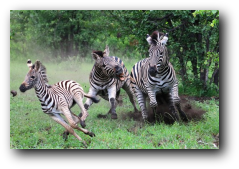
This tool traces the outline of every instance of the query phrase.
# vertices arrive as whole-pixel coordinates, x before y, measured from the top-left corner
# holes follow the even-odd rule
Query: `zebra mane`
[[[103,57],[103,52],[101,51],[94,51],[92,52],[100,56],[101,57]]]
[[[152,40],[152,44],[156,45],[159,39],[160,40],[162,36],[163,35],[165,34],[163,33],[158,31],[154,31],[151,36]]]
[[[38,67],[38,72],[42,75],[43,79],[47,86],[49,86],[48,83],[48,81],[46,71],[46,67],[39,61],[35,61],[37,62],[33,65],[37,65],[38,63],[39,69]]]

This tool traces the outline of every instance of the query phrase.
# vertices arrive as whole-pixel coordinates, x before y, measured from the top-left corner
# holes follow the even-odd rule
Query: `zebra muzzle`
[[[124,73],[122,73],[118,75],[119,79],[122,81],[124,81],[125,80]]]
[[[156,65],[154,66],[150,66],[148,72],[149,70],[149,74],[154,77],[156,76],[157,72],[157,70]]]
[[[25,92],[27,89],[24,84],[20,84],[22,85],[19,87],[19,89],[21,92]]]

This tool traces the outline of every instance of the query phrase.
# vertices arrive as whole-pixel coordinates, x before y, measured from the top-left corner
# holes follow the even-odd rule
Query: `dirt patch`
[[[150,103],[149,102],[148,98],[146,101],[147,103],[146,104],[148,108],[148,121],[151,123],[159,122],[163,122],[167,124],[172,124],[176,121],[173,118],[173,117],[169,110],[168,101],[165,96],[157,96],[157,101],[159,105],[156,110],[156,114],[154,114],[148,103]],[[197,97],[194,97],[182,95],[181,97],[180,95],[181,101],[181,107],[187,116],[189,121],[197,121],[202,119],[205,112],[205,111],[197,107],[196,107],[189,102],[192,100],[200,101],[204,101],[212,98],[208,97],[201,98]],[[136,113],[134,112],[130,112],[122,115],[122,118],[125,119],[132,119],[136,121],[143,121],[142,118],[141,112]]]

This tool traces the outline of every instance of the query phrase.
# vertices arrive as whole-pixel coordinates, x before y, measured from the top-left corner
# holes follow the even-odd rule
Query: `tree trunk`
[[[183,54],[184,53],[179,51],[177,55],[177,56],[179,59],[180,64],[181,68],[180,72],[181,70],[181,75],[183,82],[187,79],[185,79],[186,75],[186,67],[184,61]]]
[[[73,56],[73,52],[74,54],[73,49],[73,40],[74,42],[73,37],[73,30],[74,26],[72,24],[70,27],[69,35],[69,39],[67,45],[67,56],[71,56],[69,57]]]
[[[218,86],[219,86],[219,67],[218,70],[215,75],[214,78],[214,84]]]
[[[204,59],[203,60],[205,52],[203,51],[199,51],[198,54],[199,57],[201,62],[199,63],[201,64],[200,67],[200,79],[204,84],[205,82],[205,80],[206,72],[203,67],[203,63]],[[200,33],[196,33],[198,43],[201,44],[202,44],[202,34]],[[201,47],[200,47],[201,49],[203,48]]]
[[[79,44],[78,40],[74,40],[74,54],[75,56],[79,55]],[[76,35],[80,33],[80,28],[78,23],[76,26],[76,31],[73,33],[76,34]]]
[[[60,45],[61,43],[61,56],[62,58],[66,57],[67,46],[68,40],[68,36],[66,35],[64,35],[61,40]]]
[[[211,78],[210,83],[215,83],[218,87],[219,77],[219,70],[218,63],[215,63],[215,68]]]
[[[53,42],[53,55],[56,59],[58,54],[57,50],[58,50],[56,46],[56,42]]]
[[[206,89],[207,85],[208,77],[208,68],[210,67],[211,63],[211,59],[210,58],[208,59],[206,58],[208,62],[208,65],[207,63],[206,68],[204,68],[203,72],[204,76],[203,74],[203,79],[200,80],[203,80],[204,89]],[[208,53],[210,46],[209,47],[210,43],[209,38],[211,36],[211,32],[210,31],[206,39],[206,55]]]
[[[197,67],[197,57],[195,56],[196,57],[192,57],[191,61],[193,70],[194,78],[198,79],[198,74],[197,70],[198,72]]]
[[[75,46],[74,44],[75,47],[74,52],[74,56],[80,55],[79,54],[79,43],[76,41],[74,42]]]

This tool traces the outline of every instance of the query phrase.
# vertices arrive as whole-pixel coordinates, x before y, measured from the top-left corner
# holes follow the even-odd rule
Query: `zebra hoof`
[[[93,132],[89,132],[88,135],[91,137],[95,137],[95,134]]]
[[[98,118],[107,118],[108,117],[108,113],[107,115],[98,114],[97,117]]]
[[[77,116],[82,117],[82,113],[81,113]]]
[[[189,122],[188,118],[186,117],[185,117],[181,119],[185,122]]]
[[[85,121],[81,121],[80,119],[80,123],[83,129],[84,128],[86,127]]]
[[[117,119],[117,114],[111,114],[111,119]]]
[[[66,141],[68,138],[69,132],[68,131],[64,131],[63,135],[63,139]]]

